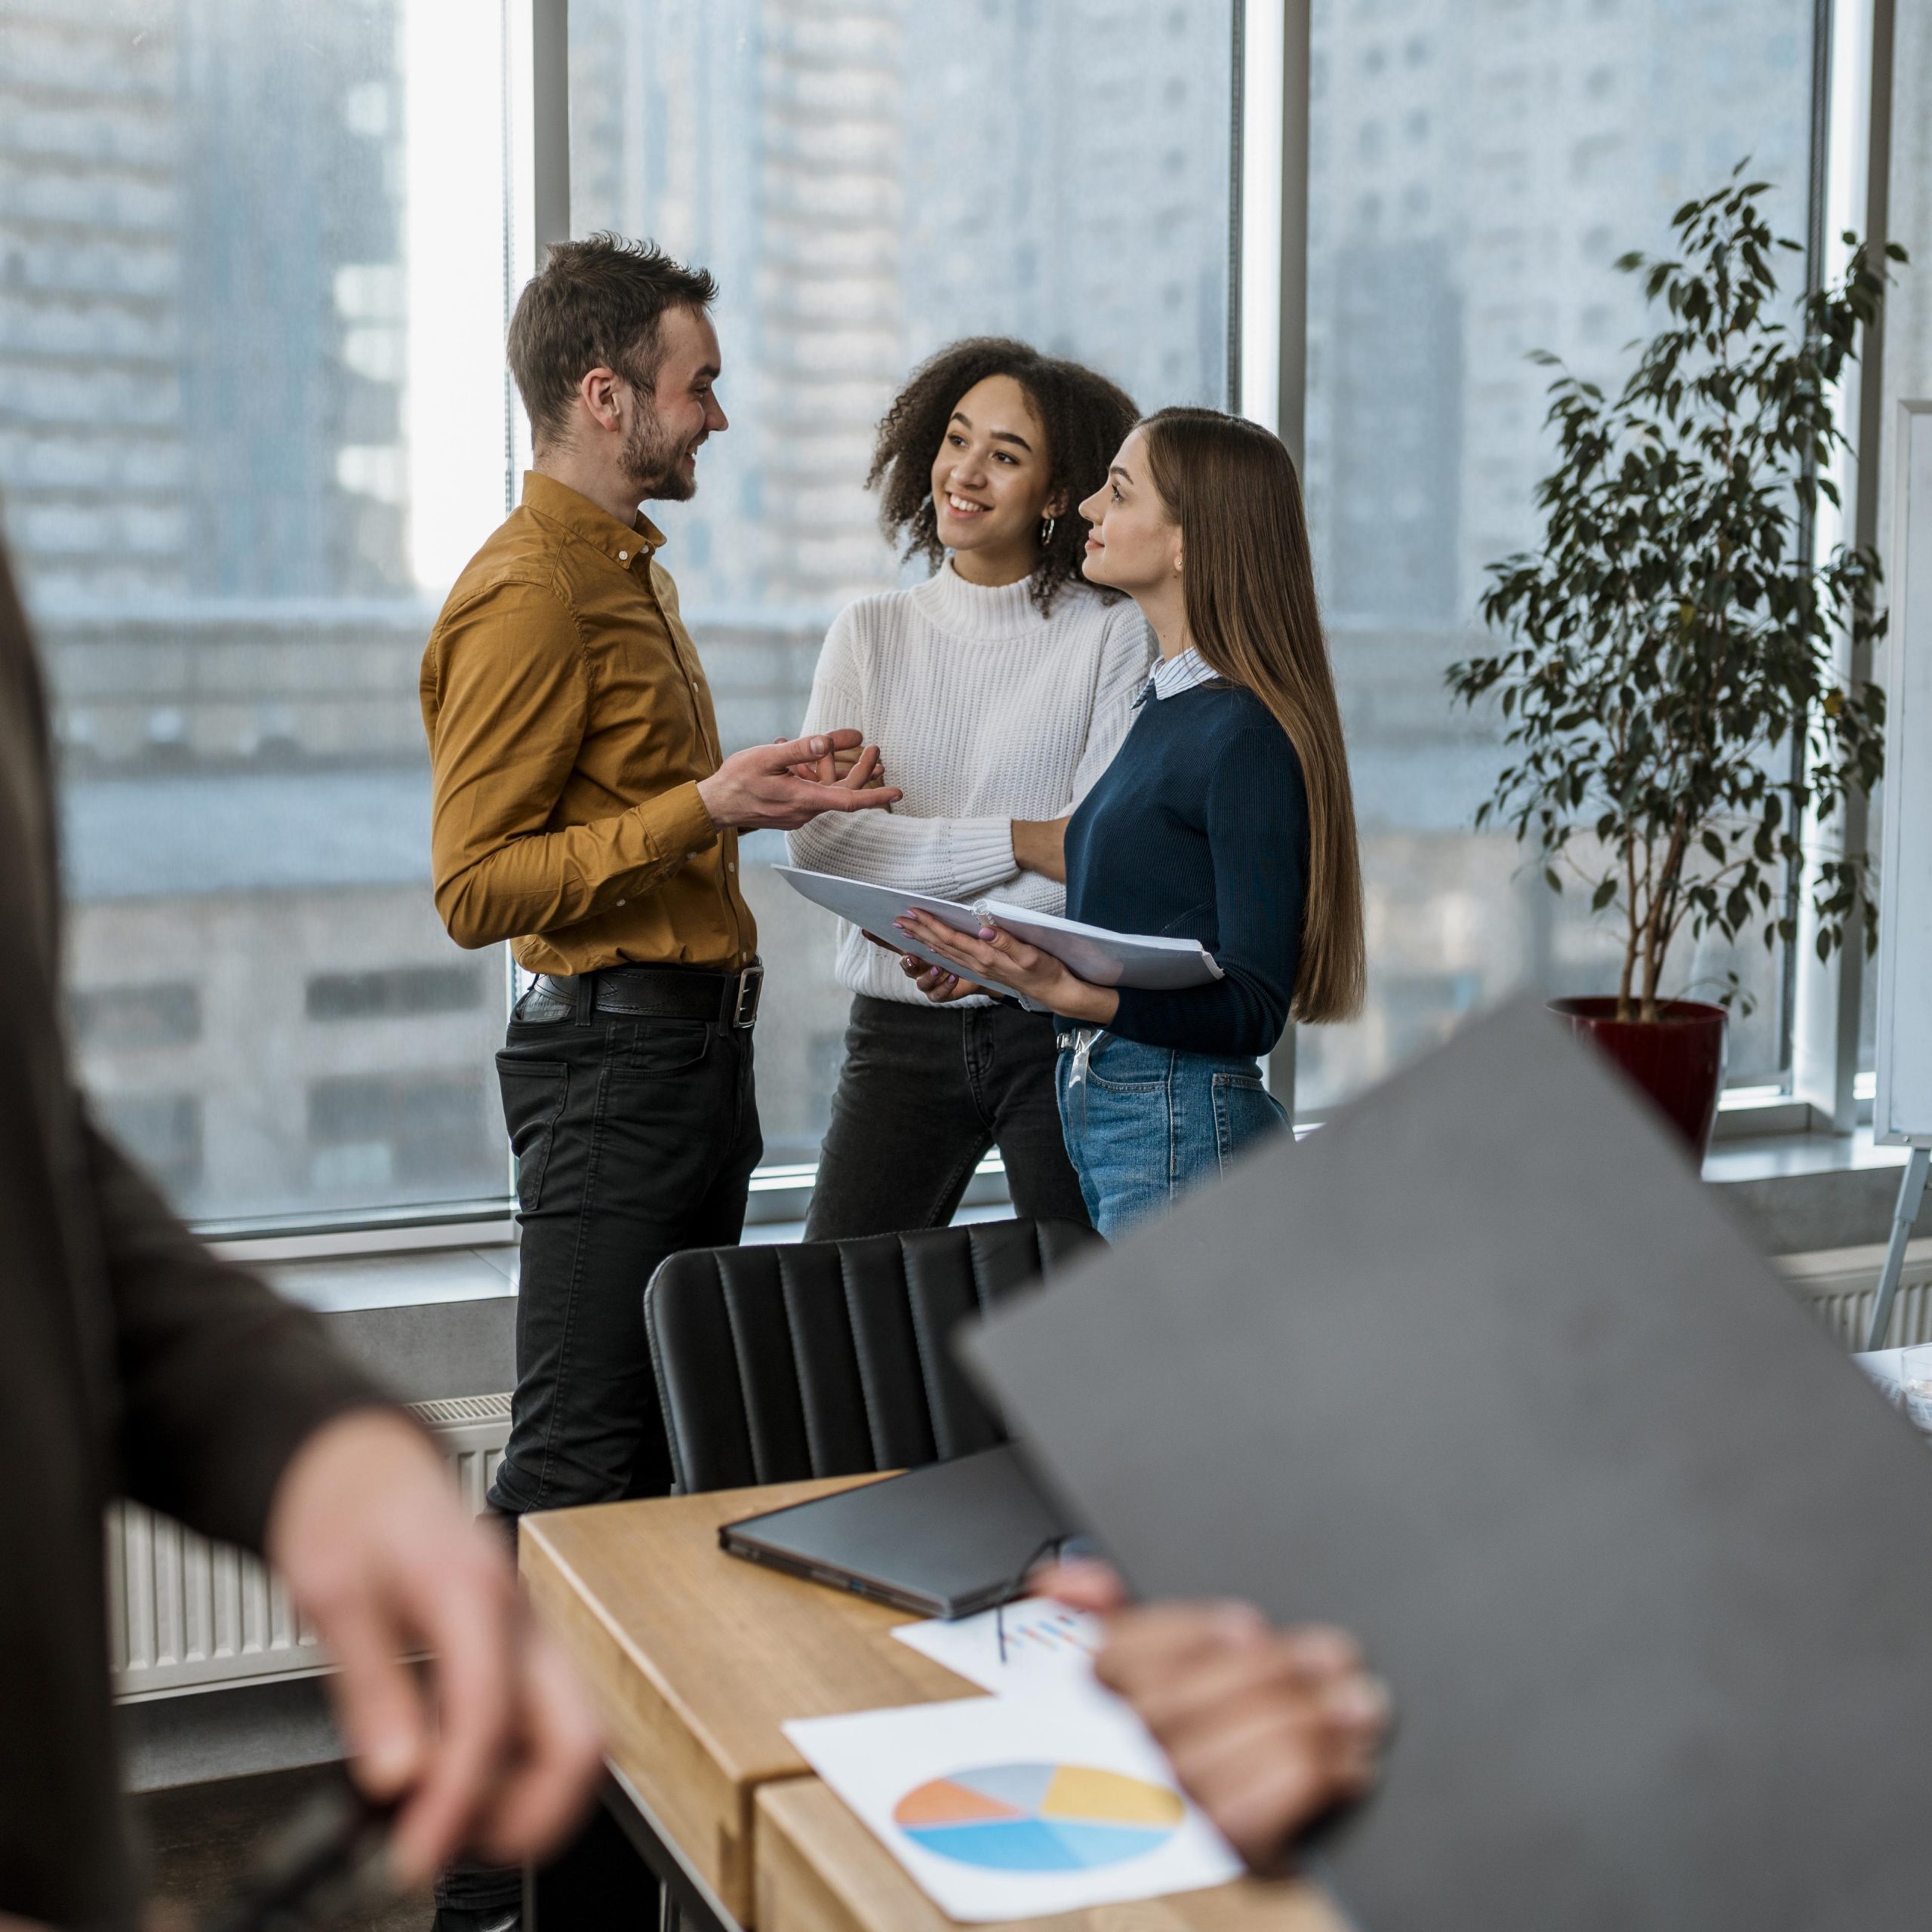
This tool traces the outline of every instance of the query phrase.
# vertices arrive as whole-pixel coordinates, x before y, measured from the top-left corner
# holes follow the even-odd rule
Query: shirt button
[[[735,860],[727,861],[726,868],[728,872],[735,873],[737,868]]]
[[[627,899],[620,898],[614,902],[617,906],[621,908],[627,905]]]
[[[618,560],[621,561],[628,561],[630,555],[629,551],[620,549],[617,553]]]

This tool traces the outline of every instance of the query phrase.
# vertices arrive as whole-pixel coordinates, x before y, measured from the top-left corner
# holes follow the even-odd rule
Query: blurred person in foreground
[[[1293,1869],[1297,1841],[1338,1810],[1366,1796],[1374,1787],[1392,1720],[1389,1697],[1347,1632],[1322,1626],[1276,1629],[1253,1605],[1232,1601],[1168,1601],[1133,1605],[1118,1574],[1103,1561],[1066,1560],[1043,1572],[1036,1588],[1106,1620],[1106,1639],[1095,1663],[1097,1678],[1134,1708],[1168,1757],[1180,1782],[1253,1871],[1269,1875]]]
[[[0,1509],[0,1927],[51,1925],[69,1932],[132,1932],[140,1918],[138,1864],[122,1809],[110,1694],[102,1510],[122,1494],[269,1558],[338,1662],[334,1701],[356,1781],[370,1797],[398,1802],[389,1863],[398,1887],[416,1886],[462,1847],[515,1861],[545,1852],[576,1820],[599,1764],[595,1727],[558,1657],[525,1623],[501,1544],[472,1523],[429,1438],[327,1343],[318,1321],[201,1247],[88,1115],[66,1060],[59,992],[60,917],[50,740],[40,673],[3,550],[0,552],[0,1461],[9,1478]],[[419,1649],[434,1659],[423,1680],[399,1660]]]

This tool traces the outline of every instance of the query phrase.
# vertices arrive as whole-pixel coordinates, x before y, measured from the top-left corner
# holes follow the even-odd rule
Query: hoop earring
[[[1051,543],[1057,525],[1057,518],[1050,515],[1044,519],[1040,540],[1043,547]]]

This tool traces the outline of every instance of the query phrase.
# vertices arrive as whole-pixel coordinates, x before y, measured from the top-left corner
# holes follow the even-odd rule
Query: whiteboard
[[[1891,614],[1886,648],[1887,721],[1881,872],[1875,1139],[1890,1144],[1932,1142],[1932,399],[1899,404],[1893,535],[1887,560]]]

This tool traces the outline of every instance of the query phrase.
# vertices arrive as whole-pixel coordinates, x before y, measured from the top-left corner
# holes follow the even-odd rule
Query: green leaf
[[[1840,283],[1790,302],[1780,298],[1776,266],[1798,246],[1771,232],[1757,205],[1765,189],[1741,162],[1725,187],[1678,211],[1675,260],[1621,255],[1618,268],[1642,275],[1656,333],[1629,346],[1623,380],[1605,388],[1570,374],[1544,351],[1553,466],[1535,487],[1540,543],[1489,567],[1481,616],[1502,641],[1493,656],[1457,667],[1451,688],[1465,702],[1494,697],[1514,757],[1477,822],[1510,823],[1520,841],[1534,835],[1552,889],[1562,891],[1552,859],[1574,838],[1619,855],[1617,865],[1592,881],[1593,912],[1613,904],[1628,860],[1638,905],[1675,903],[1696,931],[1790,925],[1771,885],[1797,849],[1786,822],[1812,806],[1824,817],[1883,771],[1882,694],[1835,685],[1829,666],[1834,638],[1847,629],[1861,646],[1883,634],[1877,558],[1841,546],[1822,561],[1801,553],[1798,520],[1834,494],[1829,472],[1845,441],[1834,414],[1836,387],[1884,300],[1886,276],[1857,248]],[[1834,881],[1820,912],[1869,925],[1870,909]],[[1793,743],[1811,742],[1801,783],[1782,779]]]

